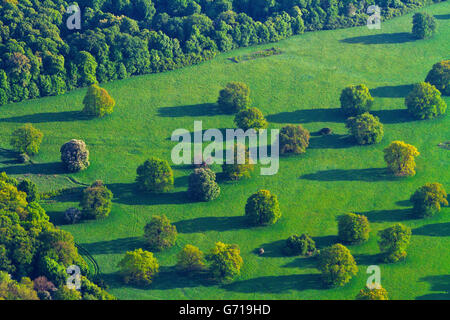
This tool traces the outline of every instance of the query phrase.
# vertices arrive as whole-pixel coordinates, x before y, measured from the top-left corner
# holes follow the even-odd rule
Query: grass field
[[[9,136],[13,129],[25,123],[31,123],[44,132],[45,137],[34,165],[17,165],[7,151],[0,151],[0,170],[17,177],[27,175],[37,182],[43,191],[75,185],[68,180],[59,160],[59,147],[72,138],[85,139],[91,154],[91,165],[88,170],[70,176],[86,184],[101,178],[114,193],[113,211],[108,219],[61,227],[71,232],[77,241],[95,257],[112,294],[121,299],[353,299],[366,282],[368,265],[380,264],[383,284],[392,299],[450,299],[450,209],[445,207],[436,218],[421,220],[410,217],[409,196],[425,182],[440,182],[450,191],[449,151],[436,145],[450,139],[450,116],[428,121],[412,121],[405,112],[404,99],[412,84],[423,80],[434,63],[450,57],[450,3],[445,2],[422,9],[438,17],[439,31],[431,40],[415,41],[410,36],[412,14],[382,23],[382,30],[370,30],[365,27],[308,33],[277,43],[283,54],[236,64],[227,58],[270,48],[273,44],[232,51],[203,64],[165,73],[136,77],[103,85],[118,102],[114,114],[104,119],[82,120],[78,115],[86,89],[74,91],[68,94],[0,107],[0,147],[8,148]],[[252,105],[261,109],[270,123],[269,128],[279,128],[288,123],[301,124],[312,132],[326,126],[332,128],[335,135],[313,138],[305,155],[281,158],[279,174],[261,177],[256,169],[251,179],[222,184],[220,199],[210,203],[190,203],[185,196],[190,168],[174,166],[175,190],[169,194],[144,196],[132,193],[136,167],[151,155],[170,160],[170,152],[175,143],[170,141],[171,133],[178,128],[193,130],[194,120],[202,120],[204,128],[234,128],[233,117],[215,114],[212,110],[220,89],[229,81],[244,81],[251,87]],[[373,228],[368,243],[349,247],[359,266],[359,272],[346,287],[330,289],[323,287],[313,259],[283,256],[280,250],[284,240],[293,233],[311,233],[321,248],[335,242],[337,231],[336,216],[349,212],[366,214]],[[126,251],[145,246],[142,240],[143,226],[154,214],[165,214],[178,226],[179,238],[176,246],[157,255],[162,271],[149,288],[139,288],[123,285],[117,275],[117,263]],[[218,285],[178,275],[173,269],[178,251],[187,243],[208,251],[216,241],[239,244],[245,262],[241,275],[230,284]],[[366,83],[375,99],[374,112],[385,125],[385,136],[380,145],[357,147],[348,139],[343,117],[339,111],[339,93],[346,85]],[[246,198],[263,187],[278,195],[283,216],[274,226],[250,229],[242,219]],[[413,228],[413,236],[406,261],[395,264],[380,263],[376,232],[397,222],[401,222]],[[397,179],[386,173],[382,150],[393,140],[402,140],[416,146],[421,154],[417,159],[417,175],[411,178]],[[43,205],[57,225],[64,210],[77,204],[76,199],[62,199]],[[254,250],[264,246],[265,254],[259,257]]]

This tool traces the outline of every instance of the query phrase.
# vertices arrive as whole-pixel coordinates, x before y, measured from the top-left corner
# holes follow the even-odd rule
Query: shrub
[[[65,300],[69,301],[76,300],[82,300],[82,296],[80,292],[79,291],[74,289],[69,289],[67,286],[63,285],[54,293],[54,299],[57,300]]]
[[[355,260],[348,249],[341,244],[336,244],[320,251],[318,264],[318,268],[322,273],[323,278],[326,283],[333,286],[341,286],[349,282],[352,277],[357,274],[358,270]]]
[[[172,169],[167,161],[153,157],[150,159],[145,161],[142,165],[137,168],[137,176],[136,180],[139,190],[146,192],[166,192],[170,191],[173,187],[174,182],[173,173]]]
[[[400,176],[414,176],[416,172],[415,171],[415,157],[420,155],[417,148],[402,141],[393,141],[388,147],[384,149],[384,158],[386,162],[388,167],[395,175]]]
[[[341,107],[345,114],[352,116],[354,116],[370,111],[373,104],[373,99],[367,86],[363,84],[358,85],[352,85],[345,88],[342,92],[340,97]]]
[[[378,242],[380,250],[384,253],[384,258],[386,262],[396,262],[406,257],[407,254],[406,249],[410,243],[411,233],[411,229],[399,223],[393,226],[378,232],[380,238]]]
[[[410,114],[415,118],[420,120],[434,118],[439,116],[445,114],[447,107],[446,103],[441,97],[441,93],[436,88],[436,87],[426,82],[422,82],[415,85],[413,89],[408,95],[405,99],[405,104]]]
[[[108,217],[111,211],[113,194],[101,181],[96,181],[89,187],[83,190],[82,200],[81,198],[80,206],[82,210],[83,217],[87,219],[97,219],[104,218]]]
[[[18,155],[18,159],[17,159],[19,163],[26,163],[30,161],[30,156],[25,153],[22,153]]]
[[[279,138],[280,142],[280,150],[281,154],[285,154],[289,153],[298,154],[305,153],[306,149],[309,145],[310,134],[308,130],[303,128],[301,125],[287,125],[280,130]]]
[[[361,145],[378,143],[382,140],[384,133],[383,126],[378,117],[374,116],[367,112],[366,113],[359,115],[355,117],[351,117],[347,119],[346,127],[349,129],[349,134],[353,136],[357,142],[357,143]]]
[[[414,14],[412,24],[413,22],[412,33],[417,39],[424,39],[433,36],[437,28],[437,23],[435,18],[427,13],[419,12],[419,13]]]
[[[215,199],[219,197],[220,192],[220,188],[216,181],[216,176],[214,172],[207,168],[200,168],[195,170],[189,177],[188,184],[188,193],[191,198],[198,201],[210,201]]]
[[[444,60],[440,62],[435,64],[434,64],[432,68],[429,72],[425,80],[425,81],[436,87],[441,93],[443,95],[450,96],[450,60]]]
[[[235,144],[233,148],[234,152],[233,153],[233,164],[224,163],[222,166],[222,170],[224,175],[227,179],[234,180],[238,180],[242,178],[249,178],[251,175],[251,173],[254,169],[254,163],[250,156],[249,149],[245,146],[239,144]],[[237,154],[244,153],[244,160],[242,164],[238,163],[239,158]]]
[[[178,258],[177,265],[177,269],[184,271],[193,271],[202,270],[205,266],[205,260],[203,252],[197,247],[188,244],[178,253],[177,260]]]
[[[210,268],[216,280],[221,281],[225,281],[233,279],[235,276],[239,275],[241,268],[243,264],[243,260],[240,254],[240,250],[238,246],[234,244],[225,244],[221,242],[217,242],[210,252],[207,256],[207,260],[211,262]]]
[[[363,290],[362,288],[356,297],[356,300],[389,300],[387,290],[380,286],[379,288],[375,288],[371,289],[367,287],[366,286]]]
[[[115,101],[108,93],[105,89],[101,88],[96,84],[94,84],[89,87],[85,97],[84,96],[83,102],[84,106],[83,113],[90,116],[102,117],[108,115],[112,113],[115,105]]]
[[[230,114],[235,113],[239,111],[248,107],[250,103],[250,91],[248,87],[245,83],[237,82],[231,82],[226,85],[226,87],[220,91],[218,101],[218,105],[222,112]]]
[[[145,226],[144,231],[144,237],[147,242],[151,250],[161,250],[172,247],[176,243],[177,235],[178,235],[176,227],[170,223],[169,219],[164,215],[159,216],[153,216],[150,222]]]
[[[341,241],[349,243],[359,243],[367,241],[369,238],[370,227],[369,226],[369,222],[366,216],[352,213],[348,213],[343,215],[338,218],[338,236]]]
[[[135,249],[137,250],[127,252],[122,260],[118,263],[123,279],[125,283],[130,283],[138,285],[148,285],[152,283],[154,276],[158,275],[159,269],[159,265],[157,259],[154,257],[152,252],[145,251],[141,249]]]
[[[305,256],[306,255],[310,256],[316,253],[316,246],[315,242],[309,235],[305,233],[300,236],[294,235],[290,236],[286,241],[286,245],[285,250],[287,254],[294,255],[301,255]]]
[[[19,183],[17,187],[18,191],[20,191],[25,192],[27,196],[26,199],[27,203],[33,202],[39,199],[39,195],[37,187],[35,183],[27,179],[24,179]]]
[[[72,207],[73,208],[68,208],[64,213],[64,219],[66,223],[70,224],[74,224],[78,223],[81,219],[82,218],[82,214],[80,210]]]
[[[247,108],[240,111],[236,115],[234,121],[237,127],[242,129],[245,131],[249,129],[253,129],[256,131],[267,128],[268,124],[262,113],[258,108],[253,107],[251,108]]]
[[[436,183],[428,183],[416,190],[414,194],[411,196],[410,200],[413,204],[413,211],[417,216],[422,217],[430,217],[441,210],[441,205],[449,205],[447,198],[447,194],[442,184]]]
[[[245,216],[250,220],[252,224],[259,225],[270,225],[275,223],[281,216],[281,212],[279,206],[278,200],[276,195],[271,194],[269,190],[260,190],[249,197],[246,204],[245,209]]]
[[[61,154],[61,159],[64,165],[68,171],[73,172],[84,170],[90,165],[89,160],[89,152],[84,141],[73,139],[63,145],[60,150]]]
[[[21,153],[25,153],[31,156],[37,154],[39,151],[40,145],[42,141],[44,135],[41,131],[33,127],[32,124],[26,124],[21,127],[13,131],[10,142],[11,146],[17,151]]]

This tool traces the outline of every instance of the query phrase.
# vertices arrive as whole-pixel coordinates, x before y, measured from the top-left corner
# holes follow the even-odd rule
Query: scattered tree
[[[450,96],[450,60],[444,60],[435,64],[434,64],[432,68],[429,72],[425,80],[425,81],[436,87],[440,91],[442,95]]]
[[[61,159],[63,164],[69,172],[77,172],[86,169],[90,165],[89,160],[89,152],[84,141],[80,140],[73,139],[63,145],[60,150],[61,154]]]
[[[380,286],[379,288],[372,288],[365,287],[365,288],[360,290],[360,291],[356,297],[356,300],[389,300],[387,290]]]
[[[177,265],[177,269],[188,272],[202,270],[205,266],[205,258],[203,253],[198,247],[188,244],[179,252],[177,258],[178,258]]]
[[[115,100],[110,96],[106,90],[100,87],[96,84],[92,84],[89,88],[83,101],[84,106],[83,113],[90,116],[102,117],[108,115],[112,113],[115,105]]]
[[[82,200],[81,198],[80,206],[82,210],[83,217],[86,219],[99,219],[108,217],[111,211],[113,194],[106,186],[104,186],[102,181],[95,181],[91,186],[83,190]]]
[[[171,247],[175,244],[178,235],[176,227],[170,223],[170,220],[164,215],[159,216],[153,216],[150,222],[145,226],[144,231],[144,237],[148,244],[151,250],[161,250],[166,249]]]
[[[137,249],[135,250],[126,252],[124,258],[119,262],[118,266],[122,275],[123,279],[126,284],[131,283],[137,285],[148,285],[152,283],[154,277],[158,274],[159,270],[159,265],[157,259],[154,257],[152,252],[141,250],[143,249]]]
[[[435,86],[430,84],[426,82],[422,82],[415,85],[413,89],[408,95],[405,99],[405,104],[410,114],[415,118],[420,120],[434,118],[439,116],[445,114],[447,106],[444,100],[442,99],[441,94],[436,88]]]
[[[402,141],[393,141],[388,147],[384,149],[384,158],[386,162],[389,169],[397,176],[414,176],[416,172],[415,171],[415,165],[416,167],[415,158],[416,156],[420,155],[417,148]]]
[[[358,270],[355,260],[348,249],[339,243],[321,250],[319,256],[318,268],[322,273],[323,278],[326,283],[333,286],[342,286],[348,282],[349,282],[352,277],[357,274]]]
[[[430,217],[434,215],[441,210],[441,205],[447,206],[449,204],[447,200],[447,194],[442,184],[438,183],[428,183],[416,190],[416,192],[411,196],[410,200],[413,204],[413,210],[415,214],[419,217]]]
[[[220,91],[218,101],[218,105],[222,112],[230,114],[235,113],[239,111],[248,107],[250,103],[250,91],[248,87],[245,83],[237,82],[231,82],[226,85],[226,87]]]
[[[433,16],[423,12],[418,12],[420,13],[416,13],[413,17],[413,21],[412,34],[418,39],[423,39],[428,38],[433,36],[437,28],[437,24],[436,20]]]
[[[10,142],[11,146],[17,151],[21,153],[25,153],[30,156],[37,154],[39,151],[40,145],[42,141],[44,135],[41,131],[35,128],[30,124],[28,123],[17,129],[13,131]]]
[[[411,236],[411,229],[407,227],[402,224],[398,223],[393,226],[386,229],[382,230],[378,232],[379,238],[380,238],[378,242],[380,250],[384,253],[384,258],[386,262],[396,262],[400,260],[405,258],[407,255],[406,249],[409,245]]]
[[[300,236],[296,235],[290,236],[286,241],[286,245],[285,250],[287,254],[292,255],[296,255],[311,256],[316,253],[316,245],[314,241],[309,234],[305,233]]]
[[[261,129],[266,129],[268,125],[267,121],[260,110],[255,107],[247,108],[240,111],[236,114],[234,121],[237,127],[243,129],[245,132],[249,129],[253,129],[257,131]]]
[[[73,208],[68,208],[64,213],[64,220],[69,224],[74,224],[78,223],[81,219],[82,217],[82,213],[79,209],[75,208],[71,207]]]
[[[378,143],[382,140],[384,133],[383,126],[378,117],[374,116],[367,112],[362,114],[355,117],[351,117],[347,119],[346,127],[349,129],[349,134],[353,136],[357,142],[357,143],[361,145]]]
[[[173,173],[172,169],[167,161],[153,157],[150,159],[145,161],[142,165],[137,168],[137,176],[136,180],[137,184],[139,190],[146,192],[158,192],[156,193],[166,192],[170,191],[173,187],[174,182]]]
[[[240,254],[240,250],[238,246],[233,244],[225,244],[221,242],[217,242],[210,252],[207,256],[207,260],[211,262],[211,270],[216,280],[221,281],[227,281],[232,279],[240,273],[240,270],[243,264],[243,260]]]
[[[197,201],[211,201],[219,197],[220,192],[220,188],[216,181],[216,176],[214,172],[207,168],[200,168],[195,170],[189,177],[188,182],[188,193],[191,198]]]
[[[355,116],[370,111],[374,101],[367,86],[363,84],[358,85],[352,85],[345,88],[342,92],[340,97],[341,107],[345,114],[352,116]]]
[[[26,199],[28,203],[36,201],[39,199],[39,193],[36,184],[30,180],[26,179],[24,179],[18,184],[17,189],[20,191],[25,192],[27,196]]]
[[[301,154],[306,152],[306,149],[309,145],[310,134],[308,130],[303,128],[301,125],[287,125],[280,130],[279,138],[280,144],[280,150],[281,154],[293,153],[294,154]]]
[[[245,216],[249,219],[252,224],[257,225],[270,225],[275,223],[281,216],[281,212],[279,206],[278,200],[276,195],[271,194],[269,190],[260,190],[249,197],[246,204],[245,209]]]
[[[223,173],[226,178],[232,180],[238,180],[242,178],[249,178],[251,175],[251,173],[254,169],[254,161],[250,158],[250,154],[249,150],[245,145],[235,144],[233,151],[233,163],[226,163],[226,161],[223,163],[222,168]],[[242,154],[242,160],[240,155],[238,154]]]
[[[370,229],[369,222],[366,216],[352,213],[348,213],[338,217],[338,236],[341,241],[349,243],[359,243],[367,241],[369,239],[369,235]]]

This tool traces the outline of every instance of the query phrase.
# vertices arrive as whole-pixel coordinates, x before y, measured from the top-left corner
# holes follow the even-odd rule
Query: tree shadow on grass
[[[141,248],[145,249],[148,246],[142,237],[130,237],[126,238],[121,238],[107,241],[103,241],[90,243],[79,244],[93,255],[100,254],[117,254],[124,253],[127,251],[132,251]]]
[[[44,163],[30,164],[11,166],[3,168],[2,171],[6,172],[6,174],[11,175],[36,174],[43,174],[48,175],[59,174],[63,174],[68,173],[61,162],[53,162],[51,163]]]
[[[0,122],[23,123],[38,123],[59,122],[67,122],[85,120],[90,120],[94,118],[86,115],[80,111],[66,111],[64,112],[57,112],[39,113],[21,116],[6,118],[1,118]]]
[[[378,253],[376,254],[360,254],[354,255],[355,260],[358,266],[359,265],[368,265],[366,266],[373,265],[378,265],[383,262],[383,255],[382,253]]]
[[[437,276],[430,276],[419,279],[424,282],[429,282],[431,286],[430,291],[440,291],[440,293],[433,293],[417,297],[416,296],[416,300],[450,300],[450,275],[441,275]]]
[[[340,109],[336,108],[332,108],[328,109],[324,108],[319,108],[317,109],[310,109],[298,110],[291,112],[284,112],[276,114],[269,115],[266,117],[267,121],[277,123],[295,123],[300,124],[304,123],[321,122],[343,122],[347,119]]]
[[[309,147],[311,149],[336,149],[347,148],[355,146],[353,138],[347,135],[332,134],[318,137],[311,137]]]
[[[367,217],[370,222],[393,222],[409,220],[415,219],[412,214],[412,210],[409,208],[407,209],[382,210],[375,210],[367,212],[359,212],[357,213]]]
[[[384,124],[394,124],[415,121],[415,119],[408,113],[407,109],[398,109],[394,110],[381,110],[373,111],[372,114],[380,119],[380,122]]]
[[[320,181],[363,181],[367,182],[384,181],[396,181],[402,179],[394,176],[387,168],[371,168],[369,169],[351,169],[347,170],[339,169],[327,170],[319,171],[315,173],[307,174],[300,176],[299,179],[311,180]]]
[[[343,39],[339,41],[341,42],[355,44],[359,43],[367,45],[374,44],[391,44],[411,42],[416,40],[410,33],[406,32],[402,32],[400,33],[389,33],[361,36]]]
[[[450,19],[450,14],[444,14],[442,15],[434,15],[435,18],[441,20],[446,20]]]
[[[370,90],[370,92],[373,97],[394,98],[405,98],[413,88],[413,84],[407,84],[409,85],[387,86],[383,86],[375,88]]]
[[[256,254],[259,254],[259,249],[262,248],[264,249],[264,253],[259,256],[264,257],[277,258],[282,257],[286,257],[290,255],[285,251],[286,239],[281,239],[283,240],[279,240],[268,243],[263,244],[257,248],[255,248],[253,252]]]
[[[186,288],[197,287],[201,286],[205,287],[214,285],[215,283],[212,279],[211,274],[207,270],[185,273],[180,272],[174,265],[170,267],[161,267],[159,274],[155,278],[153,282],[149,287],[150,289],[161,290],[167,290],[181,288]]]
[[[64,212],[54,211],[47,211],[46,213],[49,217],[51,222],[55,225],[62,225],[66,224],[66,222],[64,218]]]
[[[315,241],[317,250],[318,249],[320,249],[331,246],[332,245],[339,242],[338,239],[339,238],[335,235],[329,235],[327,236],[323,236],[313,237],[314,242]]]
[[[411,207],[412,205],[411,201],[408,198],[407,200],[403,200],[395,202],[396,205],[404,207]]]
[[[217,115],[221,113],[218,109],[216,104],[212,103],[206,103],[204,104],[188,105],[172,107],[162,107],[158,109],[158,116],[163,117],[196,117],[209,116],[213,116]]]
[[[107,186],[112,192],[114,196],[113,202],[129,205],[155,205],[178,204],[184,204],[192,202],[187,196],[186,192],[179,192],[157,193],[144,193],[139,191],[136,187],[136,183],[115,183],[113,184],[108,184]]]
[[[297,268],[301,269],[306,268],[316,268],[317,266],[317,258],[315,257],[299,257],[294,260],[282,266],[284,268]]]
[[[264,293],[282,293],[291,290],[299,291],[308,290],[317,290],[326,289],[322,282],[321,274],[296,274],[294,275],[272,276],[267,276],[246,280],[233,282],[233,283],[221,286],[222,288],[228,291],[247,293],[253,293],[257,292]]]
[[[419,235],[437,237],[446,237],[450,236],[450,222],[445,222],[447,223],[437,223],[425,225],[421,227],[412,230],[412,234],[415,235]]]
[[[244,216],[233,216],[231,217],[203,217],[186,220],[179,221],[173,224],[176,226],[178,232],[183,233],[200,233],[210,231],[216,231],[221,232],[233,230],[249,228],[250,227],[247,220]]]

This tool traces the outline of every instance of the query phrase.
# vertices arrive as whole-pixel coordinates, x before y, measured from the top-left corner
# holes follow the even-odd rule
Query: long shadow
[[[384,181],[395,181],[401,178],[396,177],[385,168],[371,168],[369,169],[352,169],[346,170],[340,169],[326,170],[315,172],[317,173],[306,174],[299,177],[300,179],[320,181],[363,181],[367,182]]]
[[[375,265],[380,264],[383,260],[383,254],[379,253],[377,254],[362,254],[354,255],[355,260],[358,266],[359,265]]]
[[[284,268],[297,268],[301,269],[306,268],[316,268],[317,266],[317,261],[316,257],[300,257],[282,266]]]
[[[430,291],[440,291],[440,293],[434,293],[416,297],[416,300],[450,300],[450,275],[440,275],[438,276],[431,276],[425,277],[420,279],[420,281],[424,281],[429,282],[431,286]]]
[[[446,20],[450,19],[450,14],[444,14],[442,15],[434,15],[435,18],[441,20]]]
[[[186,220],[179,221],[174,223],[179,233],[198,233],[210,231],[215,231],[222,232],[232,230],[248,228],[250,227],[248,224],[247,219],[243,216],[234,216],[230,217],[203,217]]]
[[[450,236],[450,222],[445,222],[447,223],[438,223],[425,225],[421,227],[412,230],[413,235],[419,235],[437,237],[445,237]]]
[[[407,209],[382,210],[375,210],[367,212],[358,212],[358,214],[361,214],[367,217],[370,222],[394,222],[414,219],[412,214],[412,210],[409,208]]]
[[[59,122],[67,122],[83,120],[89,120],[93,118],[86,115],[79,111],[66,111],[64,112],[57,112],[39,113],[21,116],[6,118],[1,118],[0,122],[25,123],[38,123]]]
[[[186,192],[179,192],[157,193],[144,193],[137,190],[135,183],[116,183],[114,184],[108,184],[107,186],[112,192],[114,196],[113,202],[130,205],[154,205],[177,204],[185,204],[191,202],[191,201],[187,196]]]
[[[157,290],[167,290],[181,288],[187,288],[203,286],[211,286],[215,284],[212,280],[211,274],[207,271],[195,272],[187,274],[181,273],[173,266],[169,267],[161,267],[160,271],[149,288]]]
[[[185,116],[191,117],[214,116],[220,114],[220,113],[215,103],[206,103],[204,104],[188,105],[172,107],[162,107],[158,109],[158,116],[163,117],[187,117]]]
[[[279,240],[272,242],[263,244],[257,248],[255,248],[254,253],[258,254],[260,248],[264,248],[264,253],[260,256],[263,257],[272,257],[270,258],[285,257],[290,255],[285,251],[286,238],[281,240]]]
[[[403,200],[395,202],[396,205],[404,207],[411,207],[412,205],[412,204],[408,198],[407,200]]]
[[[335,123],[343,122],[347,119],[340,109],[336,108],[332,108],[328,109],[324,108],[319,108],[317,109],[310,109],[298,110],[291,112],[284,112],[276,114],[269,115],[266,117],[267,121],[277,123],[299,123],[326,122],[337,122]]]
[[[396,109],[394,110],[381,110],[373,111],[372,114],[378,117],[379,117],[381,123],[386,124],[394,124],[415,121],[415,119],[408,113],[407,109]]]
[[[332,134],[318,137],[312,137],[310,140],[309,148],[314,149],[338,149],[347,148],[355,146],[353,138],[347,135]]]
[[[31,174],[45,174],[49,175],[54,174],[64,174],[68,172],[64,167],[61,162],[54,162],[52,163],[33,164],[21,165],[11,166],[3,168],[2,171],[5,171],[7,175]]]
[[[222,288],[228,291],[247,293],[261,292],[262,293],[281,293],[290,290],[302,291],[305,290],[320,290],[325,288],[321,280],[321,276],[318,274],[294,274],[296,275],[272,276],[267,276],[246,280],[233,282],[233,283],[222,286]]]
[[[370,35],[348,38],[340,40],[340,42],[355,44],[359,43],[368,45],[373,44],[387,44],[404,43],[414,41],[415,39],[410,33],[404,32],[399,33],[389,33]]]
[[[338,239],[339,238],[335,235],[327,235],[329,236],[325,236],[313,237],[314,242],[315,241],[317,250],[318,249],[320,249],[331,246],[332,245],[339,242]]]
[[[402,98],[406,97],[413,88],[413,84],[407,84],[409,85],[387,86],[383,86],[375,88],[370,90],[371,95],[374,97],[396,98]]]
[[[55,225],[65,225],[64,212],[51,211],[47,211],[46,214],[50,217],[50,221]]]
[[[87,250],[92,254],[111,254],[124,253],[127,251],[132,251],[136,249],[142,248],[146,248],[147,246],[143,238],[139,237],[130,237],[124,238],[116,239],[108,241],[104,241],[89,243],[85,243],[80,245]]]

